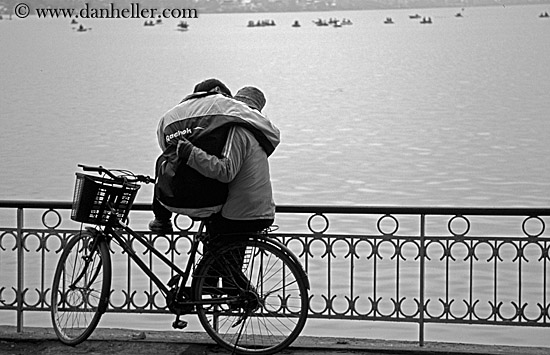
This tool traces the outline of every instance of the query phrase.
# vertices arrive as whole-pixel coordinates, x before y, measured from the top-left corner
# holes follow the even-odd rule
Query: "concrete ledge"
[[[415,342],[377,340],[369,339],[323,337],[299,337],[284,354],[309,354],[322,353],[355,354],[360,353],[441,355],[445,354],[454,355],[478,354],[495,355],[550,355],[550,348],[540,347],[525,347],[476,345],[472,344],[429,342],[422,347]],[[117,346],[127,350],[130,354],[171,353],[171,349],[177,347],[177,354],[199,354],[224,353],[215,344],[206,333],[200,332],[170,331],[145,331],[126,329],[115,329],[97,328],[89,340],[74,348],[71,353],[92,353],[99,354],[108,353],[112,354]],[[0,354],[22,354],[32,351],[34,346],[41,353],[54,354],[67,348],[58,341],[52,328],[42,328],[26,327],[22,333],[17,333],[15,326],[0,326]],[[100,351],[103,346],[105,352]],[[20,352],[14,351],[19,348]]]

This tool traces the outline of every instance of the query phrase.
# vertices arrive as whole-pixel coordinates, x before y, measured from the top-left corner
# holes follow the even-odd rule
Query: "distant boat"
[[[420,19],[421,17],[421,15],[417,14],[413,14],[415,15],[409,15],[409,18],[412,19]]]
[[[313,23],[314,23],[318,26],[326,26],[330,25],[326,21],[319,18],[319,19],[313,21]]]
[[[394,23],[392,18],[390,17],[386,17],[385,22],[384,20],[384,24],[392,24]]]
[[[144,22],[144,26],[154,26],[154,22],[152,20],[150,21],[146,21]]]
[[[349,19],[344,18],[342,21],[342,25],[351,25],[353,24],[351,20]]]
[[[458,18],[463,17],[462,13],[458,12],[460,13],[456,13],[455,16],[456,17]]]
[[[74,25],[78,24],[78,22],[74,19],[72,19],[71,24]],[[0,18],[1,20],[1,15]]]
[[[422,19],[423,20],[419,22],[422,24],[432,24],[432,20],[431,17],[425,17]]]
[[[550,16],[550,14],[547,12],[543,12],[545,13],[542,13],[538,16],[541,18],[549,18]]]
[[[276,24],[274,20],[259,20],[255,23],[254,21],[250,20],[248,23],[247,27],[261,27],[272,26],[276,26]]]
[[[292,27],[301,27],[301,26],[298,20],[295,20],[293,24],[292,23]]]
[[[184,21],[180,21],[177,26],[177,30],[180,31],[187,31],[189,26],[189,24],[188,23]]]
[[[78,28],[75,30],[78,32],[85,32],[89,30],[91,28],[85,28],[81,23]]]

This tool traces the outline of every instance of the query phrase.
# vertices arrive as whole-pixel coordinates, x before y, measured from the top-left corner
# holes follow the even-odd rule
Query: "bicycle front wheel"
[[[111,276],[111,260],[108,246],[106,242],[93,243],[95,237],[89,231],[78,234],[70,240],[62,253],[55,272],[52,286],[51,303],[51,315],[53,327],[60,341],[69,345],[76,345],[87,339],[95,329],[108,304],[110,292]]]
[[[202,325],[209,335],[220,345],[230,351],[242,354],[272,354],[280,351],[288,346],[298,337],[306,322],[308,311],[308,286],[307,277],[301,268],[278,247],[264,240],[252,238],[234,242],[214,252],[207,253],[198,266],[193,279],[194,299],[197,303],[197,314]]]

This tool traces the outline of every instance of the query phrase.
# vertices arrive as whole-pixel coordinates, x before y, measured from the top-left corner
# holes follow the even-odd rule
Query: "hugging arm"
[[[212,178],[224,183],[232,181],[239,171],[241,167],[247,152],[246,145],[246,141],[242,132],[243,128],[237,127],[233,127],[230,131],[225,145],[222,154],[221,158],[208,154],[203,150],[196,147],[186,139],[183,139],[178,142],[178,156],[189,166],[208,178]]]

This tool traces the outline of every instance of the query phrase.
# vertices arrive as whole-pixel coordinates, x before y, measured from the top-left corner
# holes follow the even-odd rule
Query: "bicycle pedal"
[[[167,284],[168,287],[171,288],[177,286],[179,283],[180,278],[181,278],[179,274],[176,274],[171,278]]]
[[[175,329],[183,329],[187,327],[188,323],[187,321],[181,320],[176,320],[172,323],[172,327]]]

